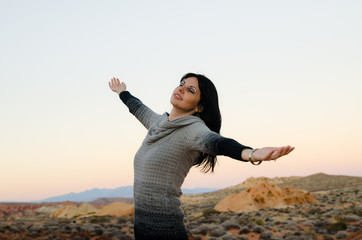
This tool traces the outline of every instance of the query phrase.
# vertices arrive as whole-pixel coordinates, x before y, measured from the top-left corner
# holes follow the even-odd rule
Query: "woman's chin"
[[[174,107],[176,105],[177,106],[180,100],[176,99],[173,97],[172,96],[170,102]]]

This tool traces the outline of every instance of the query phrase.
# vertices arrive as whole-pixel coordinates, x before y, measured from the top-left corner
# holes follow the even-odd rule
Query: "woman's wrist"
[[[257,147],[256,149],[252,149],[249,153],[248,159],[250,162],[254,162],[255,160],[253,156],[253,153],[258,150]]]
[[[241,154],[242,159],[246,161],[251,161],[249,162],[253,164],[254,165],[259,165],[262,161],[255,160],[253,154],[254,152],[258,150],[257,148],[255,149],[244,149]]]
[[[249,156],[250,152],[254,149],[247,148],[243,150],[241,154],[241,156],[242,160],[249,161]]]

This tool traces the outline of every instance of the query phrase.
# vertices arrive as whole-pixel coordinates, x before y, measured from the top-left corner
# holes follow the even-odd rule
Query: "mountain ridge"
[[[73,192],[61,195],[43,199],[42,200],[32,201],[30,202],[38,202],[36,203],[42,202],[46,203],[53,202],[63,202],[67,201],[78,202],[89,202],[104,198],[133,198],[133,186],[124,186],[122,187],[118,187],[113,189],[101,188],[94,188],[90,189],[77,193]],[[210,192],[215,191],[220,189],[210,188],[194,188],[190,189],[182,189],[183,194],[196,194]]]

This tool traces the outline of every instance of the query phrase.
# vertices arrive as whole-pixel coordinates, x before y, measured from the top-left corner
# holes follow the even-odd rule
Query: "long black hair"
[[[200,99],[199,106],[203,107],[201,113],[195,113],[195,115],[199,116],[205,123],[208,128],[213,131],[219,134],[221,126],[221,116],[219,107],[217,90],[211,80],[203,75],[192,73],[187,73],[182,77],[181,81],[187,78],[192,77],[197,78],[201,94]],[[213,156],[206,153],[201,153],[200,158],[193,163],[197,166],[202,166],[202,169],[205,173],[209,171],[213,172],[217,160],[216,156]]]

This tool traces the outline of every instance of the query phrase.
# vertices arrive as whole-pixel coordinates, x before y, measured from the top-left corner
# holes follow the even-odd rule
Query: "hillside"
[[[250,178],[240,184],[214,192],[199,194],[185,194],[182,198],[182,207],[185,212],[185,223],[191,240],[202,239],[247,239],[251,240],[262,239],[305,239],[328,240],[343,239],[354,240],[361,239],[362,233],[362,190],[361,177],[336,176],[318,173],[307,177],[270,178]],[[71,202],[49,203],[0,203],[0,239],[8,240],[14,239],[134,239],[133,220],[133,210],[132,199],[123,199],[130,203],[118,202],[119,198],[103,198],[93,202],[83,203]],[[222,208],[216,211],[218,202]],[[304,190],[313,190],[312,194]]]
[[[330,175],[322,173],[318,173],[304,177],[284,177],[268,178],[264,177],[254,178],[253,177],[246,180],[240,184],[216,191],[202,194],[191,194],[182,196],[182,207],[186,214],[199,215],[206,209],[212,208],[219,202],[226,197],[243,191],[250,187],[262,182],[267,182],[275,184],[280,187],[284,188],[288,186],[311,192],[323,191],[327,189],[353,188],[356,186],[362,187],[362,177],[334,175]]]
[[[250,187],[263,182],[267,182],[275,184],[283,189],[288,186],[311,192],[330,190],[362,188],[362,177],[345,176],[335,175],[329,175],[321,173],[316,174],[304,177],[285,177],[267,178],[263,177],[257,178],[250,178],[240,184],[216,191],[198,194],[184,194],[182,197],[182,207],[186,214],[199,215],[206,209],[211,209],[219,202],[226,197],[243,191]],[[47,203],[0,203],[0,218],[20,218],[28,216],[37,216],[44,217],[49,216],[51,212],[65,206],[80,206],[82,202],[78,202],[62,201],[63,202]],[[108,205],[112,203],[121,201],[126,203],[133,204],[133,198],[100,198],[90,202],[88,202],[98,208]]]
[[[351,187],[362,184],[362,177],[358,177],[338,175],[328,175],[323,173],[319,173],[305,177],[296,179],[286,182],[280,184],[281,187],[290,186],[312,192],[319,191],[330,190],[347,187]]]

